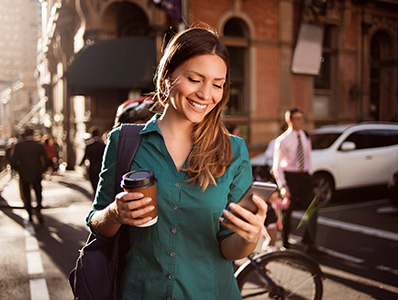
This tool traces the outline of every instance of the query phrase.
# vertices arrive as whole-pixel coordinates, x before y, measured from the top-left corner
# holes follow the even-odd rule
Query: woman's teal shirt
[[[233,273],[232,262],[224,258],[220,250],[220,241],[233,233],[219,222],[219,217],[230,202],[236,202],[244,193],[252,182],[252,174],[247,149],[243,140],[231,135],[233,159],[223,176],[217,179],[217,186],[209,186],[203,193],[200,186],[185,182],[189,178],[185,172],[177,170],[166,146],[156,121],[160,115],[156,115],[149,121],[141,132],[143,137],[130,170],[145,169],[153,171],[157,178],[158,222],[153,226],[141,228],[130,226],[130,235],[134,243],[127,256],[127,263],[120,288],[120,299],[146,300],[157,299],[175,299],[182,300],[197,299],[232,300],[241,298]],[[114,201],[115,174],[119,135],[119,129],[115,129],[109,135],[103,161],[99,184],[92,209],[87,218],[87,224],[90,228],[89,218],[95,211],[103,209]]]

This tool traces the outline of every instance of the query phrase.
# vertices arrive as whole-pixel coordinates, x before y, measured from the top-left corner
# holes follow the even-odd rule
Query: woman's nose
[[[200,97],[202,99],[207,100],[211,98],[210,85],[211,84],[203,84],[200,88],[197,93],[198,97]]]

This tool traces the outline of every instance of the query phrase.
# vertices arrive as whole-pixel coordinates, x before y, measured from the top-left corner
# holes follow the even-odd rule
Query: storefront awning
[[[152,39],[138,38],[130,38],[128,39],[123,39],[100,41],[86,46],[76,53],[72,62],[67,72],[68,88],[72,95],[83,95],[90,94],[93,90],[119,88],[129,88],[153,89],[153,78],[156,68],[156,50],[155,43]]]

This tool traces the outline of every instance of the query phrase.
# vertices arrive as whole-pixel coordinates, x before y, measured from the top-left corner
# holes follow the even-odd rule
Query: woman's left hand
[[[230,203],[229,207],[231,212],[227,210],[223,210],[224,218],[220,218],[220,220],[225,226],[233,231],[242,238],[249,244],[257,244],[258,241],[261,235],[262,228],[263,228],[266,216],[267,210],[267,205],[265,201],[260,197],[254,194],[252,197],[253,202],[257,205],[258,209],[255,214],[235,203]],[[242,216],[243,220],[236,215]]]

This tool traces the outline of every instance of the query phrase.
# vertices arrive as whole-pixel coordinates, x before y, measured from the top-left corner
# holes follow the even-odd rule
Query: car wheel
[[[316,173],[318,174],[314,174],[313,178],[314,184],[314,192],[316,196],[318,206],[324,206],[330,202],[333,196],[334,189],[334,185],[333,180],[329,174],[323,173]]]

